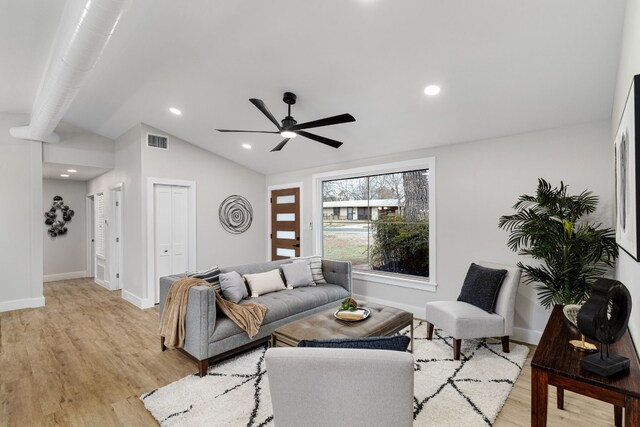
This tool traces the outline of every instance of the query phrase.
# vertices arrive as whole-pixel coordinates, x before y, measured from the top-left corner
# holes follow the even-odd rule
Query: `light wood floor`
[[[109,292],[85,278],[44,284],[46,307],[0,313],[0,426],[37,426],[41,425],[106,426],[116,425],[133,426],[157,425],[138,398],[141,394],[174,381],[194,372],[196,368],[193,361],[178,351],[159,352],[158,333],[159,314],[157,308],[140,310],[120,298],[119,291]],[[555,409],[555,393],[551,391],[549,426],[613,426],[613,408],[609,405],[566,392],[564,411]],[[530,361],[534,348],[496,423],[496,426],[526,426],[530,424]]]

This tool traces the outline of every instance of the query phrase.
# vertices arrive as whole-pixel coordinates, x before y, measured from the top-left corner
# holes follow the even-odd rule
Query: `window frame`
[[[400,173],[404,171],[429,169],[429,212],[428,216],[429,224],[429,269],[430,277],[422,279],[417,276],[410,276],[385,272],[380,274],[372,271],[353,270],[353,278],[365,281],[426,291],[435,292],[437,288],[436,275],[436,163],[435,157],[427,157],[417,159],[372,165],[312,174],[312,206],[314,229],[313,237],[314,245],[314,253],[323,254],[322,235],[323,227],[322,182],[326,181],[392,173]]]

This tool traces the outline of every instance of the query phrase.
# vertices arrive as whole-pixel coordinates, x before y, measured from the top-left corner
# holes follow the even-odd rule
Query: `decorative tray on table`
[[[343,309],[338,309],[334,314],[335,317],[340,320],[350,322],[355,322],[364,320],[369,317],[370,313],[369,309],[362,307],[356,307],[355,310]]]

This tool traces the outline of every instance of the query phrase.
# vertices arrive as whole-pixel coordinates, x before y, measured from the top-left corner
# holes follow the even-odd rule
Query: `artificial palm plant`
[[[618,255],[614,230],[610,228],[602,228],[601,224],[588,223],[584,216],[595,212],[599,199],[588,190],[576,195],[567,195],[567,185],[561,182],[560,187],[552,188],[551,184],[540,178],[535,196],[521,195],[514,207],[516,214],[502,216],[499,221],[499,227],[509,232],[508,246],[514,251],[540,261],[540,265],[528,265],[518,262],[518,266],[522,269],[525,284],[535,283],[541,305],[548,308],[555,304],[580,304],[590,295],[592,285],[596,278],[601,277],[613,266]]]

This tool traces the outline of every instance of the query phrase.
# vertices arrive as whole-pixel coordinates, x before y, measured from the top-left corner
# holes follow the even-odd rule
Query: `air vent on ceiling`
[[[161,149],[168,149],[168,137],[153,134],[147,133],[147,146],[149,147]]]

